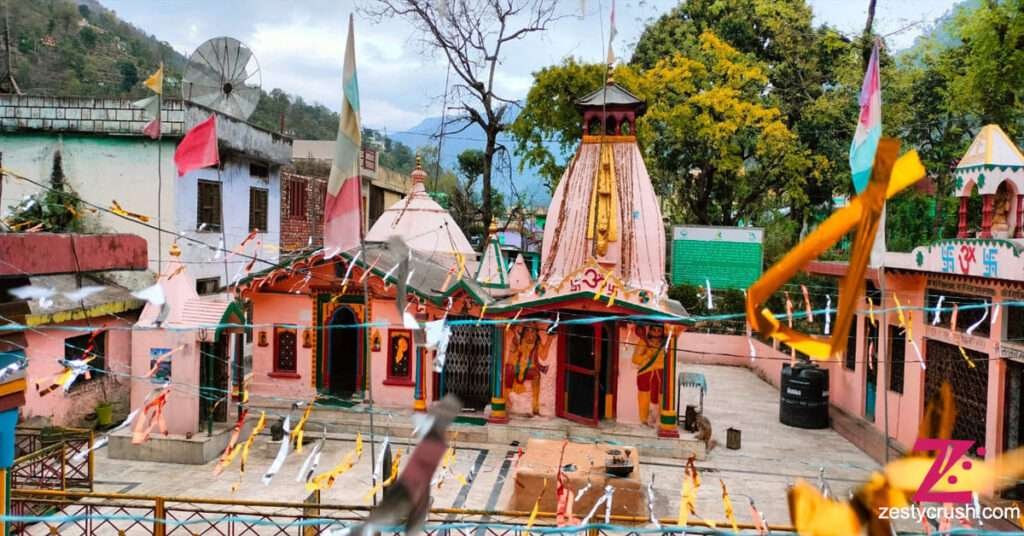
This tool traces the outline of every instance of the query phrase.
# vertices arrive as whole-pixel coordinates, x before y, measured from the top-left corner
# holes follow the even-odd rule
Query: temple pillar
[[[495,324],[492,328],[491,378],[491,415],[488,422],[497,423],[508,423],[507,404],[507,398],[505,393],[503,376],[504,368],[504,344],[505,329]]]
[[[674,327],[670,331],[671,341],[669,351],[664,353],[663,375],[661,385],[662,391],[658,431],[658,436],[668,438],[679,438],[678,419],[676,411],[676,361],[678,338],[679,333]]]
[[[1024,237],[1024,220],[1024,194],[1019,194],[1017,197],[1017,202],[1016,221],[1014,237],[1019,238]]]
[[[425,362],[428,352],[421,348],[418,348],[416,354],[414,361],[414,376],[415,374],[413,409],[417,412],[425,412],[427,408],[425,392],[425,379],[426,369]]]
[[[957,238],[968,238],[968,219],[967,217],[969,201],[969,197],[960,197],[960,205],[958,213],[959,218],[958,225],[958,231]]]
[[[979,238],[991,238],[992,236],[991,231],[994,208],[994,194],[983,194],[982,229]]]

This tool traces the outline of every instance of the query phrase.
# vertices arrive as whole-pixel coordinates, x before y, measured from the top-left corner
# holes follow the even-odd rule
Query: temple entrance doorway
[[[327,390],[330,395],[342,398],[350,398],[362,387],[360,362],[362,357],[363,337],[362,328],[351,327],[360,324],[357,316],[350,308],[342,306],[334,311],[328,324],[327,343]]]
[[[615,365],[616,349],[614,324],[594,324],[590,325],[573,324],[562,326],[560,333],[558,364],[558,395],[556,401],[556,416],[590,425],[597,425],[600,420],[614,418],[615,396],[617,373]]]

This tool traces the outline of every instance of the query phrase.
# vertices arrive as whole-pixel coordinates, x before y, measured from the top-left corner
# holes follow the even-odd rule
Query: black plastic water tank
[[[820,429],[829,427],[829,370],[819,368],[814,363],[799,362],[794,365],[784,364],[781,372],[780,407],[779,419],[782,423],[791,426],[808,429]]]

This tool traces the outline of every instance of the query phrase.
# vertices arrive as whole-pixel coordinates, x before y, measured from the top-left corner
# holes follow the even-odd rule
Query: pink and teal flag
[[[851,145],[849,158],[855,191],[859,194],[866,188],[869,181],[877,147],[881,136],[882,128],[879,59],[879,47],[877,41],[873,47],[869,63],[865,74],[859,99],[860,109],[858,125]]]
[[[350,15],[343,74],[343,96],[334,156],[328,183],[324,215],[324,246],[329,255],[355,248],[361,240],[361,181],[358,165],[358,158],[361,147],[361,130],[360,126],[358,84],[355,61],[353,17]]]

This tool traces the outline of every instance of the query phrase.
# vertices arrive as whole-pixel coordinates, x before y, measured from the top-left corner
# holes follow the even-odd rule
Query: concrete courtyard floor
[[[719,479],[729,488],[739,521],[750,522],[747,497],[752,498],[771,524],[789,525],[785,487],[801,478],[815,483],[821,468],[834,493],[841,498],[879,466],[875,462],[832,430],[801,430],[778,423],[778,392],[745,368],[682,364],[683,370],[705,374],[709,387],[704,410],[712,425],[716,445],[698,465],[703,484],[698,493],[697,510],[702,518],[724,520]],[[259,481],[279,447],[262,438],[253,446],[245,472],[240,481],[237,459],[220,477],[213,477],[214,462],[199,466],[108,459],[105,448],[96,452],[96,492],[207,498],[300,502],[309,494],[295,478],[307,453],[290,455],[282,470],[268,487]],[[459,444],[453,471],[471,477],[465,487],[450,477],[439,490],[433,490],[434,506],[479,509],[504,509],[512,492],[512,467],[517,447],[506,444]],[[678,510],[684,460],[646,457],[641,453],[641,470],[644,483],[655,475],[655,513],[660,517],[674,517]],[[363,456],[352,470],[338,478],[333,487],[322,494],[322,503],[368,505],[371,459],[367,444]],[[341,434],[328,439],[318,472],[334,467],[353,446],[353,435]],[[728,427],[742,429],[742,449],[725,449],[725,434]],[[392,436],[391,441],[405,448],[408,438]],[[240,482],[237,492],[231,489]]]

